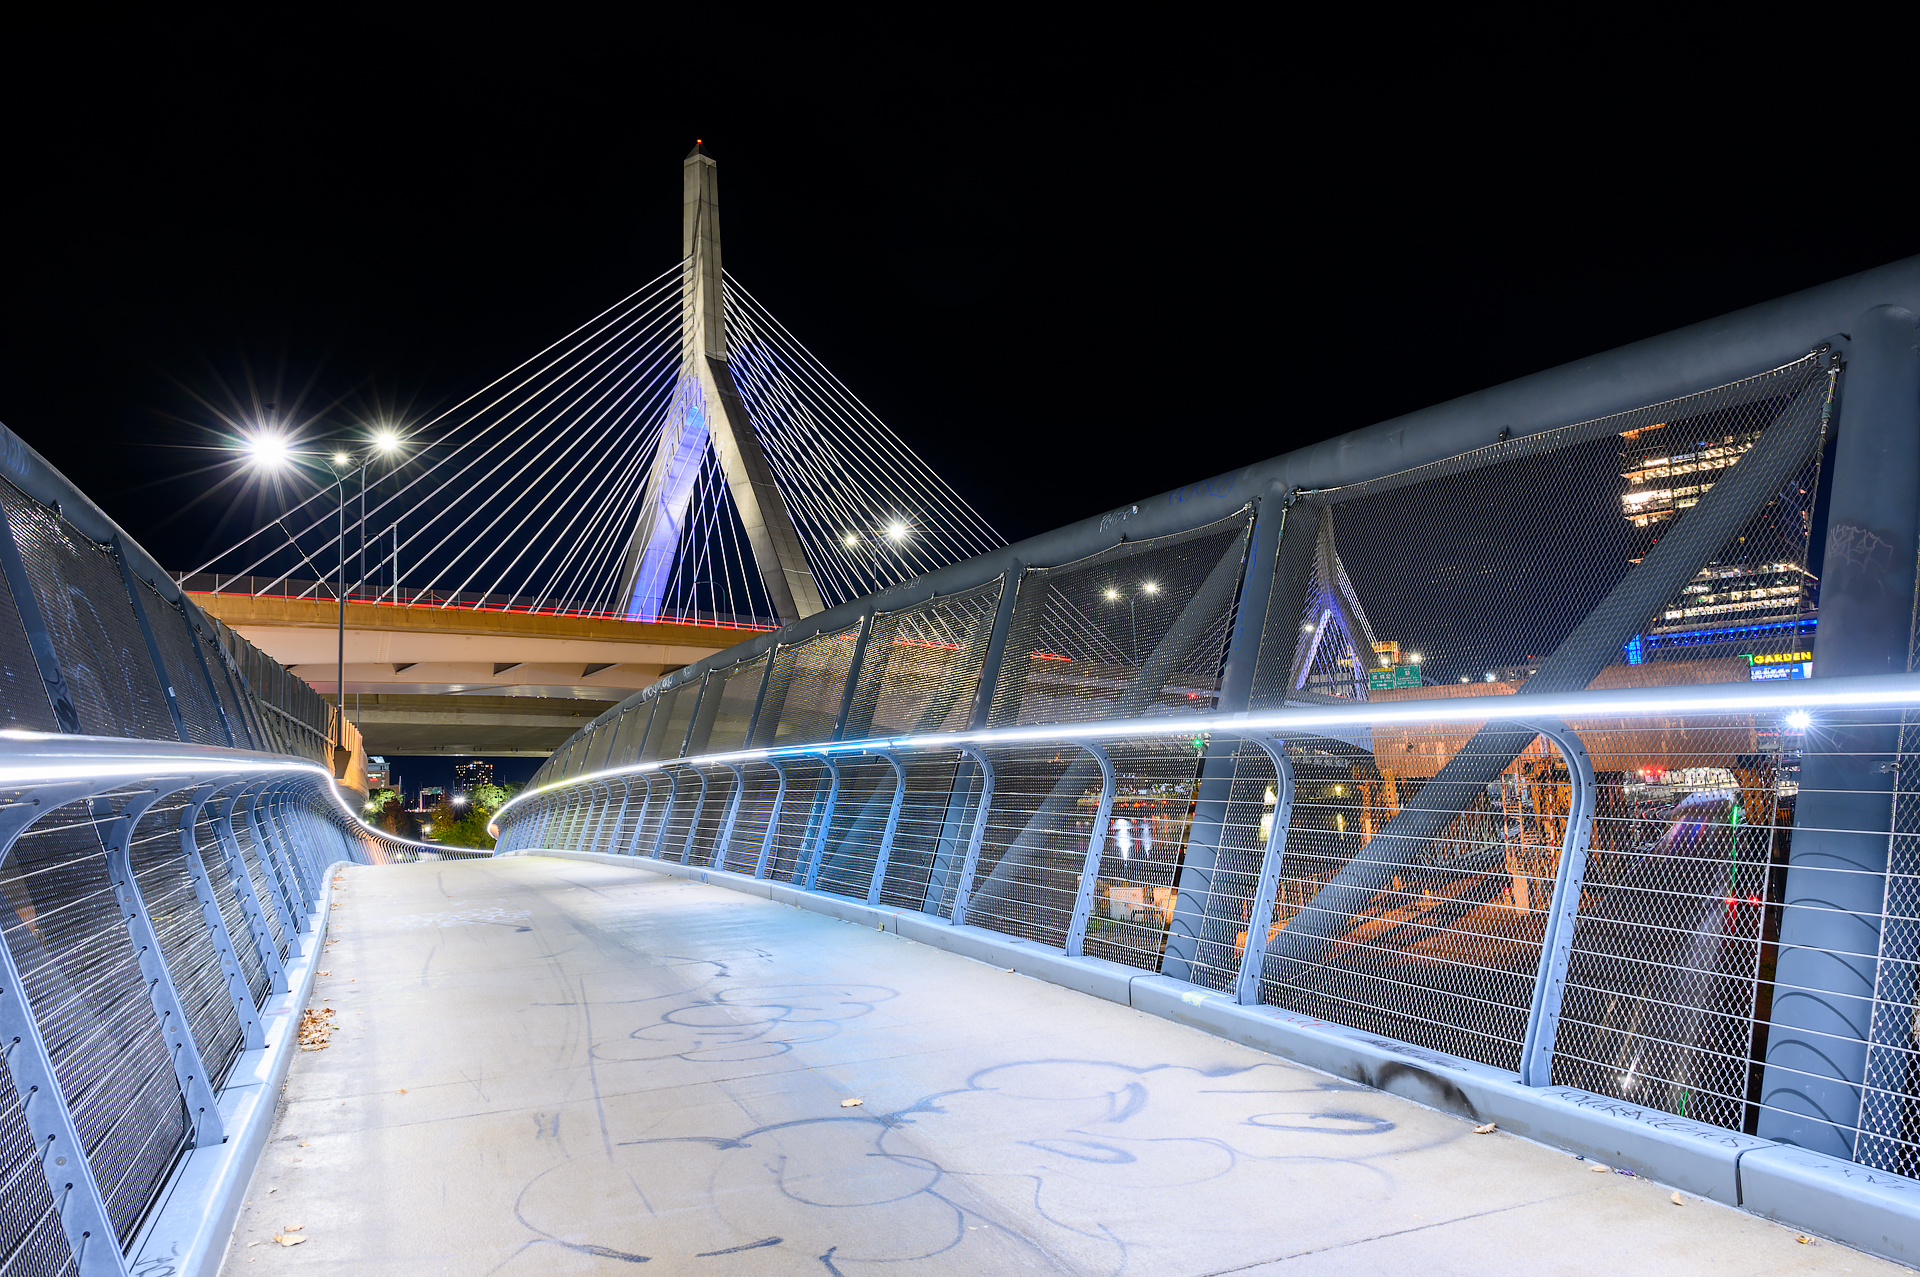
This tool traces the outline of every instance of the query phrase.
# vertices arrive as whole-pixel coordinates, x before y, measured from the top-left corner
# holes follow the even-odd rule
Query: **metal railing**
[[[525,792],[495,816],[501,851],[582,850],[710,867],[999,933],[1326,1020],[1503,1070],[1528,1087],[1569,1086],[1751,1134],[1765,1112],[1803,1118],[1802,1094],[1827,1074],[1765,1055],[1771,1007],[1807,990],[1781,971],[1781,924],[1792,913],[1834,911],[1817,882],[1786,889],[1800,777],[1873,725],[1896,726],[1920,704],[1920,675],[1288,708],[1234,715],[1119,720],[767,747],[623,765]],[[1849,1147],[1872,1141],[1893,1170],[1920,1160],[1920,1054],[1912,1037],[1912,953],[1863,944],[1797,947],[1802,954],[1861,973],[1850,1016],[1859,1025],[1899,1018],[1902,1035],[1883,1034],[1859,1116],[1822,1115]],[[1849,913],[1861,936],[1901,937],[1913,925],[1906,907]],[[1840,1024],[1822,1036],[1831,1053],[1858,1041]],[[1886,841],[1886,818],[1846,831]],[[1886,997],[1904,975],[1905,1003]]]
[[[204,746],[0,731],[0,886],[9,906],[0,925],[0,1032],[14,1086],[0,1103],[0,1172],[7,1184],[9,1271],[124,1275],[127,1250],[185,1152],[223,1143],[220,1096],[248,1052],[266,1046],[263,1005],[288,990],[287,965],[316,927],[329,865],[403,862],[437,854],[377,833],[355,819],[322,766],[297,758]],[[295,1015],[274,1032],[298,1029]]]

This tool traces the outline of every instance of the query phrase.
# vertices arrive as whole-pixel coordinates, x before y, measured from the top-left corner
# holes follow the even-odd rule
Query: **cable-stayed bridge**
[[[292,500],[238,542],[181,577],[201,604],[327,692],[336,684],[336,601],[349,599],[344,682],[376,752],[545,752],[607,704],[753,630],[784,624],[996,546],[1004,539],[722,266],[716,164],[698,147],[684,160],[682,260],[451,409],[401,433],[400,448]]]

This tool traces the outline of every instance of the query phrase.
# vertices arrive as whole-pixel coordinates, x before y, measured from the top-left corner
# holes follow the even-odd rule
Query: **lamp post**
[[[346,484],[348,476],[357,469],[363,474],[375,455],[392,455],[402,443],[396,431],[384,427],[374,433],[369,446],[358,455],[338,448],[328,456],[337,494],[337,532],[336,593],[337,603],[336,722],[333,734],[333,769],[336,779],[344,779],[348,759],[345,753],[344,662],[344,641],[346,610]],[[255,467],[274,472],[300,458],[288,438],[270,423],[244,441],[244,448]]]

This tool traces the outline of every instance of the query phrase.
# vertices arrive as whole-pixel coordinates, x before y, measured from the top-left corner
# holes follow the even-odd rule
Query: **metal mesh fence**
[[[0,576],[0,721],[13,728],[40,731],[57,730],[56,720],[8,583]]]
[[[1192,955],[1187,964],[1187,978],[1207,988],[1233,991],[1253,930],[1251,919],[1270,839],[1279,816],[1282,782],[1272,756],[1257,743],[1242,739],[1224,740],[1205,738],[1201,744],[1212,791],[1203,796],[1197,791],[1191,829],[1203,831],[1214,851],[1212,867],[1199,890],[1205,898],[1189,902],[1192,914],[1200,919]],[[1173,813],[1162,804],[1160,818],[1168,821]],[[1157,904],[1142,891],[1142,905]],[[1182,889],[1190,893],[1197,889],[1190,884]]]
[[[825,762],[817,759],[785,759],[782,764],[786,773],[786,790],[774,828],[774,835],[769,855],[767,877],[787,882],[803,881],[831,789],[831,774]]]
[[[742,748],[746,741],[769,657],[764,655],[708,673],[693,753],[728,752]]]
[[[183,795],[159,803],[141,818],[129,848],[133,874],[210,1083],[215,1088],[223,1084],[243,1045],[243,1037],[212,936],[202,918],[200,906],[180,848],[181,823],[188,806]]]
[[[832,739],[839,717],[859,633],[858,625],[819,635],[800,643],[778,646],[771,654],[771,665],[754,734],[754,746],[807,744]]]
[[[722,766],[708,766],[697,769],[707,778],[707,791],[693,822],[688,848],[688,864],[711,865],[716,863],[717,844],[732,798],[736,782],[732,769]]]
[[[721,868],[751,875],[756,872],[777,801],[784,808],[779,772],[771,763],[750,762],[742,765],[743,783],[731,835],[720,862]]]
[[[876,613],[871,620],[871,632],[851,700],[845,736],[850,739],[881,735],[958,730],[967,727],[1001,593],[1001,582],[996,582],[890,613]]]
[[[178,738],[117,562],[111,553],[74,531],[56,514],[0,480],[0,507],[4,507],[84,733],[161,740]]]
[[[1098,866],[1094,900],[1084,944],[1085,954],[1148,970],[1158,971],[1176,901],[1175,879],[1188,838],[1197,790],[1198,765],[1205,741],[1143,741],[1112,745],[1107,748],[1116,771],[1116,787]]]
[[[1065,945],[1102,788],[1102,772],[1087,751],[1072,745],[1000,747],[988,754],[995,768],[994,794],[965,922],[1055,946]]]
[[[1524,684],[1579,631],[1585,648],[1564,653],[1553,690],[1747,679],[1755,656],[1774,657],[1776,676],[1806,672],[1789,655],[1811,651],[1816,584],[1809,571],[1808,546],[1831,381],[1813,356],[1771,372],[1691,396],[1503,442],[1409,471],[1298,498],[1288,512],[1256,682],[1255,706],[1276,706],[1288,698],[1397,699],[1439,686]],[[1633,573],[1656,545],[1682,528],[1712,533],[1650,575]],[[1743,477],[1715,501],[1707,495],[1737,468]],[[1603,614],[1612,622],[1604,635],[1581,623]]]
[[[917,910],[925,907],[934,868],[944,844],[950,852],[956,842],[963,844],[970,828],[963,824],[964,817],[953,796],[957,774],[958,756],[946,750],[905,755],[902,760],[906,775],[905,791],[879,897],[882,905]]]
[[[233,943],[235,955],[255,1005],[264,1005],[270,986],[270,982],[257,948],[252,940],[252,924],[229,872],[227,859],[220,846],[213,810],[219,800],[216,795],[202,810],[194,828],[197,848],[212,891],[218,904],[222,921]]]
[[[0,869],[0,888],[14,904],[0,923],[50,1055],[114,1227],[124,1245],[184,1148],[188,1132],[185,1108],[160,1029],[109,880],[102,836],[120,804],[103,798],[98,816],[84,803],[70,804],[44,817],[16,840]]]
[[[816,886],[821,890],[859,899],[867,898],[899,785],[893,766],[883,758],[869,755],[841,756],[837,761],[840,781],[831,819],[821,853]]]
[[[1252,512],[1245,512],[1192,532],[1121,545],[1076,563],[1024,573],[989,715],[990,726],[1067,722],[1213,710],[1240,581]]]
[[[11,1277],[77,1277],[78,1271],[50,1191],[40,1167],[40,1154],[26,1120],[17,1088],[0,1086],[0,1186],[0,1271]]]
[[[192,743],[225,747],[230,743],[221,719],[221,711],[195,648],[195,642],[181,609],[163,599],[149,584],[136,578],[140,601],[161,656],[182,722]]]
[[[1557,749],[1523,728],[1496,736],[1468,724],[1373,729],[1370,754],[1349,740],[1313,736],[1285,742],[1295,778],[1294,802],[1268,937],[1289,929],[1312,939],[1294,952],[1270,949],[1262,976],[1262,1001],[1507,1069],[1517,1069],[1551,893],[1573,793]],[[1433,837],[1395,818],[1416,798],[1440,830]],[[1514,756],[1514,735],[1529,743]]]

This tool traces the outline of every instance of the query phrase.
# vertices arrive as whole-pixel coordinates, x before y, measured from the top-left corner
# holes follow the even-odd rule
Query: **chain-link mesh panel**
[[[618,726],[617,721],[610,721],[601,724],[594,728],[586,748],[584,771],[588,774],[596,773],[605,769]]]
[[[1901,713],[1896,757],[1892,760],[1895,782],[1890,843],[1860,1123],[1855,1161],[1920,1179],[1920,998],[1916,998],[1917,972],[1920,968],[1920,712]],[[1920,610],[1917,606],[1910,636],[1909,673],[1920,667]]]
[[[1443,766],[1491,746],[1474,723],[1436,727],[1375,727],[1370,739],[1289,738],[1286,748],[1295,773],[1295,796],[1269,938],[1311,911],[1318,940],[1304,957],[1286,958],[1271,950],[1262,975],[1262,1001],[1503,1068],[1517,1070],[1547,912],[1572,800],[1572,784],[1556,749],[1539,737],[1518,754],[1503,749],[1490,756],[1491,783],[1435,779]],[[1401,807],[1416,796],[1456,813],[1433,838],[1403,838],[1390,823]],[[1355,862],[1379,867],[1380,888],[1326,891],[1333,878]]]
[[[1116,791],[1100,856],[1095,898],[1084,943],[1084,954],[1158,971],[1176,901],[1175,881],[1190,830],[1203,742],[1157,740],[1108,745],[1107,749],[1116,771]]]
[[[1024,573],[990,712],[991,726],[1081,721],[1213,710],[1240,582],[1251,511],[1246,511],[1188,533],[1124,544],[1072,564]]]
[[[676,794],[679,781],[670,771],[662,770],[649,773],[647,779],[651,784],[650,792],[642,795],[642,813],[636,818],[637,832],[632,854],[643,856],[666,855],[665,845],[660,835],[666,822],[670,801]]]
[[[196,633],[191,636],[203,659],[211,680],[214,694],[233,732],[235,748],[255,749],[266,748],[252,717],[243,711],[231,673],[227,668],[225,655],[211,638]]]
[[[78,1271],[40,1164],[40,1157],[15,1086],[0,1087],[0,1185],[0,1271],[11,1277],[77,1277]]]
[[[1215,737],[1203,742],[1205,775],[1210,778],[1197,796],[1194,825],[1214,827],[1214,864],[1200,887],[1182,886],[1185,893],[1200,892],[1202,898],[1191,902],[1193,914],[1201,920],[1186,978],[1214,990],[1233,990],[1252,930],[1251,915],[1280,798],[1281,782],[1271,756],[1254,742]]]
[[[171,798],[149,810],[140,821],[129,849],[134,876],[211,1086],[222,1086],[245,1042],[229,995],[221,962],[206,924],[180,846],[181,821],[187,804]]]
[[[840,774],[840,787],[822,855],[816,885],[819,890],[865,900],[873,877],[878,855],[898,786],[893,767],[882,757],[861,755],[841,757],[837,763]]]
[[[220,845],[213,811],[218,801],[217,797],[204,806],[195,826],[196,846],[238,962],[255,1006],[263,1006],[270,988],[270,982],[255,941],[247,913],[227,867],[228,863]]]
[[[809,744],[833,738],[858,638],[858,626],[818,635],[796,645],[781,645],[771,655],[772,664],[752,744],[757,746]]]
[[[638,760],[646,723],[652,707],[651,702],[644,702],[626,709],[618,716],[606,763],[611,769],[631,765]]]
[[[690,849],[690,837],[700,814],[708,804],[712,789],[711,781],[701,769],[688,766],[676,766],[672,769],[678,785],[677,791],[663,811],[664,838],[660,845],[659,857],[680,862]]]
[[[999,581],[894,612],[876,614],[851,701],[845,737],[852,740],[871,736],[961,730],[967,726],[1003,584]]]
[[[57,723],[10,588],[4,576],[0,576],[0,724],[19,729],[52,732],[57,730]]]
[[[1277,706],[1288,698],[1403,699],[1424,687],[1525,683],[1605,599],[1632,603],[1620,628],[1561,690],[1709,681],[1675,668],[1703,658],[1730,658],[1710,681],[1745,680],[1750,656],[1810,651],[1815,584],[1807,570],[1807,546],[1831,381],[1812,356],[1767,374],[1663,403],[1499,443],[1419,468],[1296,500],[1288,512],[1255,683],[1255,707]],[[1709,518],[1716,535],[1680,572],[1681,587],[1640,597],[1630,574],[1656,543],[1672,535],[1734,464],[1764,452],[1769,482],[1716,507]],[[1806,440],[1780,461],[1759,442],[1777,428],[1782,439]]]
[[[174,741],[178,736],[116,560],[111,553],[74,531],[57,515],[0,480],[0,506],[4,506],[84,733]]]
[[[1553,1080],[1725,1127],[1751,1130],[1759,1073],[1754,1029],[1761,990],[1771,988],[1773,942],[1777,935],[1775,866],[1784,873],[1801,739],[1774,716],[1678,715],[1656,720],[1575,723],[1596,768],[1598,804],[1553,1064]]]
[[[700,690],[700,683],[691,683],[664,689],[654,698],[655,705],[641,757],[644,762],[678,757],[685,740],[687,730]]]
[[[102,835],[121,801],[104,798],[107,811],[96,820],[85,803],[70,804],[44,817],[16,840],[0,869],[0,887],[12,905],[0,921],[33,1013],[46,1040],[53,1066],[118,1237],[124,1245],[164,1183],[189,1135],[185,1108],[147,988],[109,879]]]
[[[773,826],[774,834],[768,866],[768,878],[784,882],[803,881],[809,859],[827,809],[832,777],[826,764],[822,760],[808,758],[782,760],[787,776],[786,792]]]
[[[879,899],[882,905],[918,910],[925,906],[935,865],[944,844],[950,852],[956,840],[963,848],[969,829],[953,799],[959,756],[943,750],[902,755],[902,762],[906,772],[906,789]]]
[[[1073,745],[999,747],[988,753],[995,768],[994,791],[965,922],[1058,947],[1066,942],[1103,786],[1102,770],[1087,752]]]
[[[705,688],[689,754],[724,753],[742,749],[745,744],[769,657],[763,656],[709,672],[705,677]]]
[[[145,581],[135,578],[141,594],[141,602],[175,694],[176,704],[191,743],[227,747],[229,742],[221,721],[220,709],[196,651],[194,640],[181,609],[164,599]]]
[[[742,764],[744,782],[731,836],[725,849],[721,867],[739,873],[752,874],[756,871],[770,821],[774,818],[776,800],[785,808],[780,792],[780,776],[772,764],[760,762]]]

